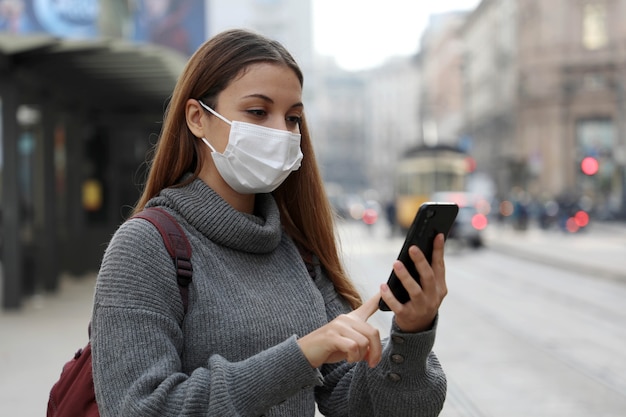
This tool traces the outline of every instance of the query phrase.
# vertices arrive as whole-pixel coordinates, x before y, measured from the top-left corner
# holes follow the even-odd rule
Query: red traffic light
[[[589,156],[590,157],[585,157],[581,162],[581,169],[584,174],[590,176],[594,175],[598,172],[599,168],[599,163],[597,159]]]

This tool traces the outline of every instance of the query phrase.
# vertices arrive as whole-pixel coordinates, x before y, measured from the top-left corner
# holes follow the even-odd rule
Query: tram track
[[[563,290],[559,291],[552,279],[563,272],[548,265],[534,266],[535,270],[545,270],[544,279],[538,279],[537,275],[530,276],[519,272],[520,260],[509,256],[497,254],[505,259],[494,263],[488,262],[472,267],[472,271],[480,270],[480,276],[466,268],[453,270],[457,279],[471,280],[477,291],[488,291],[491,296],[495,298],[500,294],[509,294],[513,291],[518,291],[520,298],[527,297],[532,294],[533,303],[528,303],[528,310],[533,310],[535,316],[540,317],[543,310],[545,317],[543,321],[531,318],[528,322],[536,323],[535,327],[520,325],[519,315],[527,314],[522,307],[509,301],[505,302],[509,310],[505,315],[503,309],[498,310],[488,303],[478,303],[468,293],[455,295],[456,300],[462,299],[468,309],[472,309],[484,320],[535,351],[552,358],[583,377],[599,385],[626,399],[626,380],[623,376],[626,369],[613,369],[606,365],[606,358],[582,355],[576,351],[575,347],[564,344],[568,337],[563,335],[551,335],[547,332],[541,333],[541,327],[560,322],[569,315],[573,324],[561,327],[554,325],[552,329],[568,332],[579,323],[583,317],[590,323],[604,327],[605,334],[613,338],[613,348],[604,350],[621,356],[620,363],[626,363],[626,358],[623,352],[623,341],[626,337],[623,327],[625,316],[623,306],[616,300],[624,298],[614,294],[616,302],[610,305],[591,301],[582,295]],[[604,291],[614,291],[626,294],[626,289],[622,285],[602,283],[606,286]],[[569,336],[571,343],[584,341],[584,330]],[[500,266],[508,261],[512,270],[504,274]],[[586,278],[579,272],[584,277],[575,284],[585,288],[586,280],[591,282],[592,278]],[[576,278],[570,273],[566,273],[569,284]],[[557,314],[559,318],[546,317],[552,313]],[[544,300],[545,305],[539,305],[539,300]],[[518,316],[517,320],[511,318],[512,315]],[[618,340],[622,340],[621,348]]]

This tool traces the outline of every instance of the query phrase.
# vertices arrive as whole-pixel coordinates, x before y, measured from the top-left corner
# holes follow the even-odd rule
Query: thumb
[[[358,319],[365,322],[378,310],[378,304],[381,296],[379,292],[375,295],[366,301],[358,308],[347,315]]]

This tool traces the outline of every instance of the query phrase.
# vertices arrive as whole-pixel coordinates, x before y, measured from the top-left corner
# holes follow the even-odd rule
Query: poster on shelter
[[[191,55],[205,39],[205,0],[136,0],[136,8],[133,14],[133,41],[148,42],[171,48],[187,56]]]
[[[98,20],[100,0],[0,0],[0,32],[5,32],[18,34],[39,33],[46,33],[65,38],[92,38],[98,35]]]

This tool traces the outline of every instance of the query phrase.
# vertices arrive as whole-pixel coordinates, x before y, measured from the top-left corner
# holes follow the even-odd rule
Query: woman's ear
[[[202,117],[204,116],[204,110],[201,106],[198,100],[192,99],[188,99],[185,106],[186,123],[192,134],[198,138],[201,138],[205,136],[205,127],[206,119]]]

